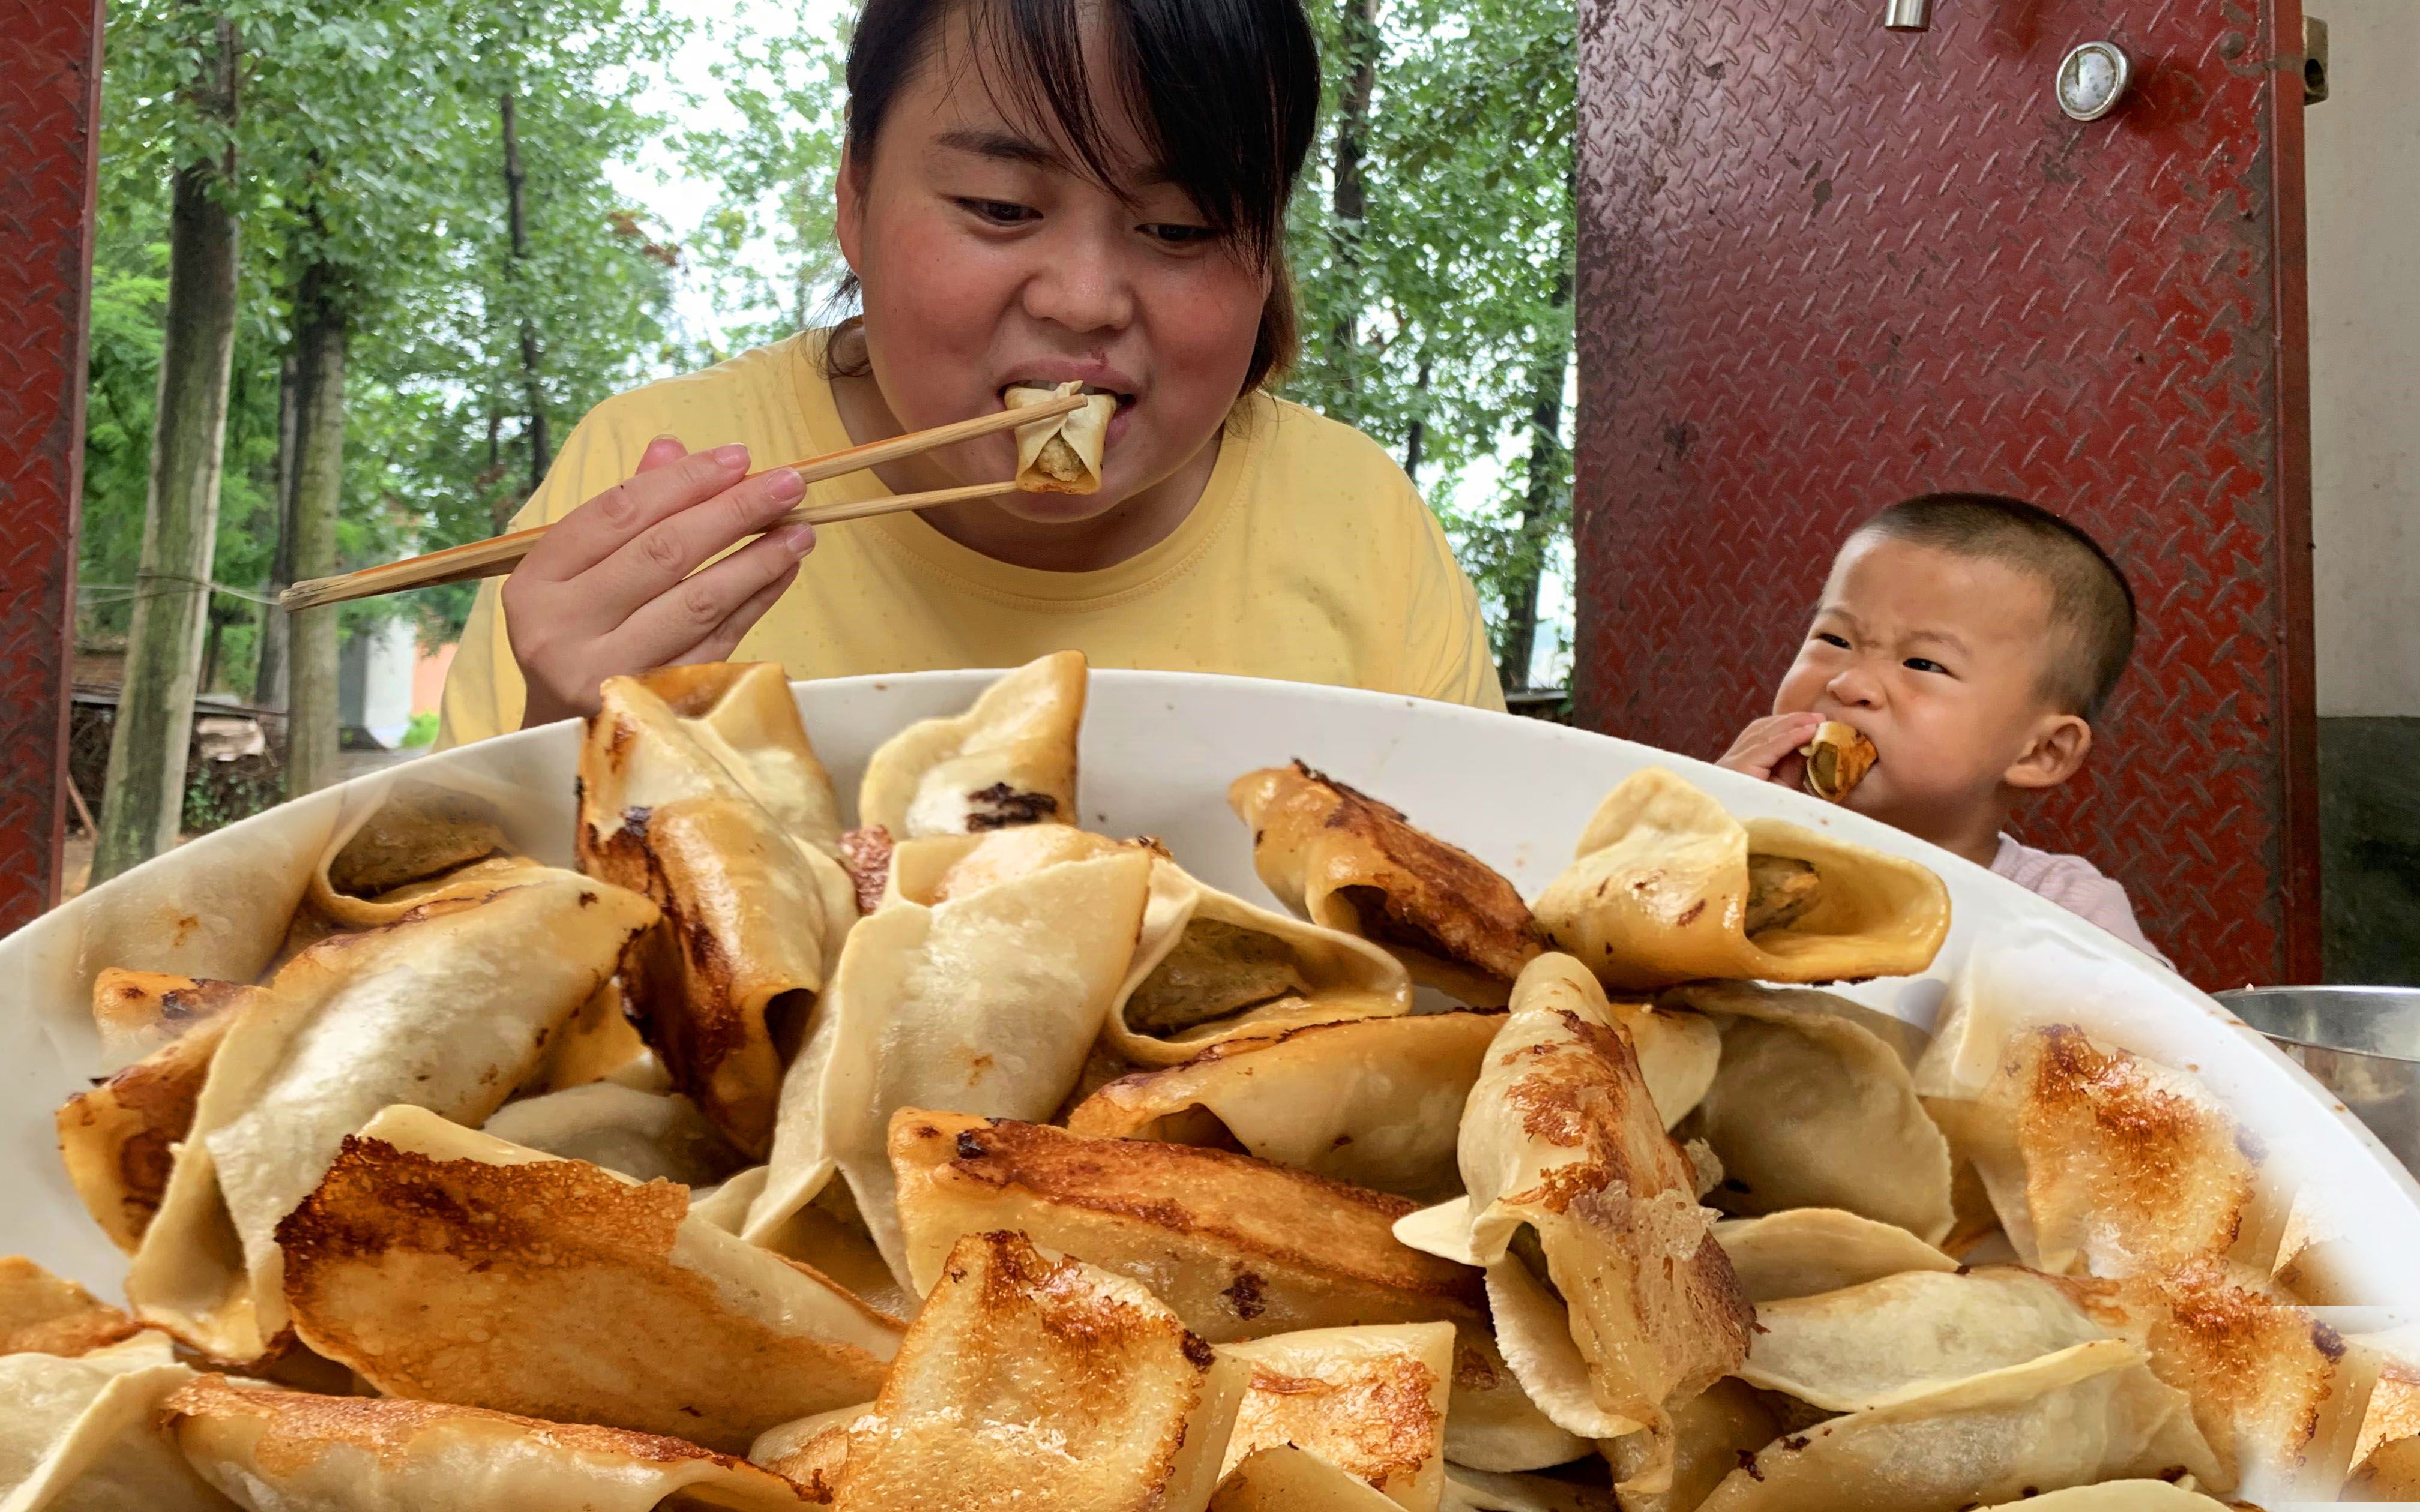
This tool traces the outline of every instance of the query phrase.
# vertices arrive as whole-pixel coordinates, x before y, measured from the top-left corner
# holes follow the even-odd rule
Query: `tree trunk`
[[[295,301],[297,387],[297,458],[293,493],[292,565],[298,579],[330,576],[338,570],[336,531],[342,489],[342,453],[345,424],[344,391],[349,313],[338,269],[316,261],[304,269]],[[291,627],[286,792],[290,798],[313,792],[334,779],[339,731],[338,685],[339,609],[332,606],[294,613]]]
[[[1378,0],[1342,0],[1342,39],[1351,68],[1339,101],[1331,206],[1335,219],[1332,248],[1351,287],[1361,263],[1360,239],[1366,210],[1365,163],[1379,52]],[[1330,357],[1342,388],[1357,391],[1357,312],[1350,307],[1336,316],[1329,334]]]
[[[181,164],[174,175],[167,298],[143,545],[118,710],[114,726],[92,881],[102,882],[175,844],[181,817],[192,716],[215,540],[239,293],[240,229],[233,205],[235,158],[231,139],[237,102],[237,44],[232,23],[221,16],[203,77],[187,91],[188,102],[229,130],[231,143],[218,158]]]
[[[1419,472],[1422,462],[1425,424],[1423,416],[1416,411],[1408,423],[1404,468],[1405,472],[1417,490],[1419,484]],[[1418,372],[1416,393],[1424,398],[1432,381],[1432,362],[1423,358]]]
[[[280,361],[279,444],[274,480],[276,537],[267,594],[272,598],[292,582],[292,497],[296,464],[297,373],[295,356],[290,350]],[[264,708],[282,709],[286,706],[290,618],[272,605],[261,607],[259,658],[255,680],[254,702]]]
[[[488,466],[479,477],[483,486],[496,490],[489,503],[491,534],[506,533],[522,496],[503,485],[504,466],[502,460],[502,415],[491,408],[487,424]]]
[[[526,435],[530,449],[529,492],[535,496],[551,464],[550,430],[539,373],[542,355],[535,328],[524,308],[520,322],[519,335],[527,418]],[[518,141],[516,99],[509,90],[501,96],[500,106],[511,251],[517,271],[525,268],[530,254],[526,222],[524,177]]]
[[[1508,594],[1498,667],[1500,680],[1508,693],[1527,688],[1535,648],[1539,591],[1547,552],[1565,497],[1565,450],[1560,434],[1563,392],[1571,355],[1570,335],[1559,325],[1559,336],[1540,353],[1532,371],[1531,442],[1525,505],[1518,526],[1515,563],[1519,576]],[[1558,312],[1570,304],[1573,279],[1568,265],[1559,274],[1549,305]]]

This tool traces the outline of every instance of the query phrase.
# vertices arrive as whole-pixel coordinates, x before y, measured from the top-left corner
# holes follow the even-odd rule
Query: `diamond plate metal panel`
[[[1975,487],[2027,496],[2085,522],[2127,566],[2146,611],[2141,645],[2086,776],[2021,825],[2029,842],[2083,853],[2124,882],[2149,932],[2192,978],[2211,985],[2318,978],[2316,764],[2311,681],[2299,71],[2300,0],[1938,0],[1930,34],[1884,32],[1878,0],[1583,0],[1577,709],[1593,727],[1709,758],[1768,702],[1840,537],[1874,507],[1925,488]],[[2059,114],[2050,85],[2064,52],[2095,37],[2118,41],[2137,62],[2135,93],[2107,120],[2081,126]]]
[[[55,902],[59,886],[59,851],[66,800],[60,779],[67,748],[76,516],[80,497],[89,250],[100,63],[101,4],[0,0],[0,307],[9,317],[0,329],[0,933],[15,928]]]

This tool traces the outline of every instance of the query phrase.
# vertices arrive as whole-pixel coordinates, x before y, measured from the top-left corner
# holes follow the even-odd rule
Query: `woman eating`
[[[1264,392],[1296,354],[1296,316],[1281,247],[1286,208],[1314,133],[1320,70],[1299,0],[867,0],[852,45],[836,232],[863,315],[606,401],[578,425],[515,525],[556,524],[507,580],[481,591],[444,691],[442,741],[455,744],[594,710],[603,678],[663,664],[778,659],[795,678],[1017,664],[1055,649],[1080,648],[1094,665],[1237,673],[1371,688],[1498,709],[1503,703],[1474,592],[1409,479],[1370,438]],[[1075,384],[1109,409],[1093,492],[1014,491],[827,527],[767,527],[790,509],[1003,481],[1020,472],[1016,436],[1003,432],[813,486],[782,464],[1000,410],[1009,393]]]

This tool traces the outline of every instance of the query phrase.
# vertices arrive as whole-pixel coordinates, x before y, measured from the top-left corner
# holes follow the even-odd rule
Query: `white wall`
[[[340,720],[346,727],[364,730],[384,748],[395,748],[409,730],[417,640],[411,621],[399,617],[346,638],[340,652],[338,701]]]
[[[2318,702],[2321,716],[2420,717],[2420,0],[2308,0],[2308,10],[2331,24],[2331,99],[2310,108],[2306,116]]]

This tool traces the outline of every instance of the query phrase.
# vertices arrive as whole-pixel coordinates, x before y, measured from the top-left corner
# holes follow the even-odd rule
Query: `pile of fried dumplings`
[[[0,1261],[0,1505],[271,1509],[1032,1508],[1064,1512],[1752,1512],[2202,1509],[2225,1506],[2256,1464],[2316,1499],[2420,1500],[2420,1372],[2314,1319],[2291,1207],[2260,1180],[2258,1150],[2199,1080],[2069,1023],[1953,996],[1931,1034],[1820,986],[1926,973],[1949,930],[1948,892],[1925,866],[1723,806],[1661,768],[1619,782],[1537,898],[1384,802],[1299,763],[1238,775],[1227,795],[1277,911],[1206,885],[1156,840],[1082,828],[1076,761],[1088,670],[1065,652],[1004,674],[960,714],[901,729],[869,761],[850,825],[776,664],[688,666],[609,681],[580,755],[575,870],[519,855],[489,800],[407,778],[334,834],[265,973],[241,982],[101,969],[91,1010],[113,1072],[57,1111],[67,1175],[129,1267],[122,1309],[21,1257]]]

